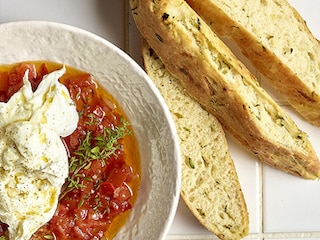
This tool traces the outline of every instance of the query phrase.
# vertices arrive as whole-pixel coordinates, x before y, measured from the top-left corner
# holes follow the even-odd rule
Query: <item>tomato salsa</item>
[[[95,80],[92,75],[67,66],[66,74],[58,80],[68,88],[71,97],[75,103],[79,118],[77,129],[70,135],[62,139],[68,152],[69,162],[69,176],[62,188],[58,206],[52,219],[44,225],[33,235],[32,239],[112,239],[127,219],[138,193],[140,181],[140,163],[138,146],[130,125],[123,111],[112,96],[103,89]],[[0,66],[0,101],[7,102],[13,94],[21,88],[23,84],[22,79],[25,72],[29,68],[29,79],[35,91],[43,76],[54,70],[61,69],[61,65],[50,62],[25,62],[9,66]],[[0,221],[0,236],[6,236],[8,226]]]

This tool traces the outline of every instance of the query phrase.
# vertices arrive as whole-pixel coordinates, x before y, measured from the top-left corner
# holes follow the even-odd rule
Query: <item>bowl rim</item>
[[[179,140],[177,133],[175,124],[169,109],[167,105],[160,92],[153,82],[141,66],[124,51],[108,40],[96,34],[78,27],[73,26],[68,24],[50,21],[42,20],[18,20],[14,21],[0,22],[0,28],[7,28],[29,26],[34,26],[43,27],[47,26],[60,29],[71,32],[74,34],[80,34],[85,35],[89,38],[99,42],[109,48],[116,53],[132,66],[140,77],[144,79],[144,81],[152,91],[156,97],[159,102],[169,129],[171,130],[171,138],[173,142],[174,152],[174,157],[176,164],[175,173],[176,177],[174,185],[175,185],[175,190],[174,195],[172,198],[169,214],[166,219],[167,219],[159,236],[159,239],[165,239],[169,231],[174,219],[178,206],[180,197],[181,181],[182,174],[181,171],[181,160]],[[122,110],[126,111],[125,109]]]

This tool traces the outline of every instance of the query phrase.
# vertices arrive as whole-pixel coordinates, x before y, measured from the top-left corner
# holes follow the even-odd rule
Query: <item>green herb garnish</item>
[[[121,121],[121,125],[116,127],[113,129],[104,128],[102,135],[97,136],[93,136],[92,131],[88,131],[85,136],[77,150],[73,152],[73,155],[70,160],[69,167],[69,176],[66,181],[65,188],[60,197],[60,200],[67,195],[67,194],[75,189],[82,189],[87,187],[82,183],[84,179],[89,179],[83,175],[79,173],[81,170],[85,170],[89,169],[93,161],[98,160],[102,162],[102,165],[105,165],[107,160],[113,155],[116,156],[116,152],[123,146],[118,142],[126,135],[131,134],[130,130],[126,127],[130,124],[122,120]]]

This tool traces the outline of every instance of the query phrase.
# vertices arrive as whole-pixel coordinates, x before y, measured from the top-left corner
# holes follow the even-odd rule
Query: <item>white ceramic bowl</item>
[[[138,197],[128,221],[118,234],[115,239],[164,239],[172,223],[179,200],[181,173],[178,140],[170,113],[157,89],[142,69],[125,53],[107,41],[95,35],[74,27],[50,22],[28,21],[12,22],[0,24],[0,64],[7,64],[31,60],[46,60],[65,64],[90,73],[113,95],[124,110],[133,126],[139,145],[139,150],[141,155],[142,173],[141,187]]]

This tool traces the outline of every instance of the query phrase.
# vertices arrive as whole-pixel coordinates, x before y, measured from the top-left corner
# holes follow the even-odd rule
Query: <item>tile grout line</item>
[[[123,28],[124,34],[124,50],[128,55],[130,52],[130,25],[129,16],[130,12],[129,3],[127,0],[123,0],[124,2],[124,10],[123,8],[124,14],[124,30]]]
[[[263,239],[264,235],[264,207],[263,188],[264,183],[263,168],[263,164],[259,159],[258,162],[258,169],[259,183],[258,190],[259,188],[258,197],[258,201],[259,207],[258,205],[259,217],[258,219],[259,223],[259,227],[258,225],[259,230],[257,234],[259,239]],[[262,81],[262,77],[260,73],[255,69],[255,73],[254,73],[260,85],[261,85]]]
[[[291,240],[305,238],[303,239],[315,238],[319,239],[320,237],[320,232],[277,232],[273,233],[271,232],[269,233],[264,233],[260,235],[259,233],[251,233],[244,239],[251,240],[257,240],[257,239],[261,240],[266,239],[266,238],[270,240],[273,239],[278,239],[280,238],[284,240],[285,239]],[[166,240],[217,240],[220,239],[216,236],[212,234],[208,235],[209,234],[198,234],[188,235],[179,234],[175,235],[168,235],[166,236]]]
[[[264,207],[263,190],[263,185],[264,181],[263,174],[263,166],[262,162],[259,161],[259,235],[260,239],[263,239],[264,231],[264,220]]]

